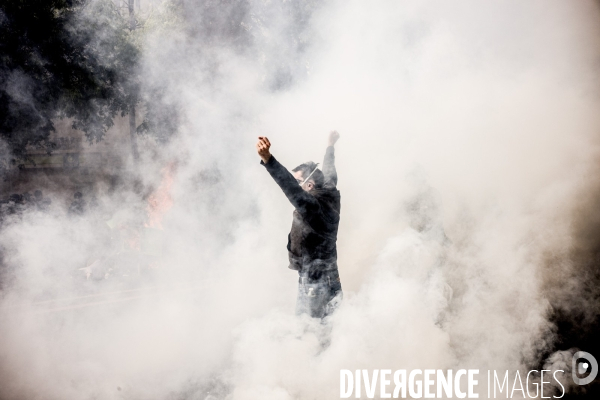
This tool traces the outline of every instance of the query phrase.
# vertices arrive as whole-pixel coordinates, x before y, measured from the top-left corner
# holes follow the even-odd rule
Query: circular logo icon
[[[586,385],[590,383],[594,380],[598,373],[598,364],[594,356],[589,353],[582,351],[578,351],[573,355],[572,362],[572,377],[574,382],[578,385]],[[590,371],[588,376],[584,378],[579,378],[578,374],[584,374],[588,369],[588,367],[591,367]],[[585,361],[578,364],[577,361],[580,359],[584,359]]]

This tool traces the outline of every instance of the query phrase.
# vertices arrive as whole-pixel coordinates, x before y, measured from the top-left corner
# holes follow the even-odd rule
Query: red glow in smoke
[[[167,211],[173,206],[173,200],[170,194],[170,192],[174,179],[176,168],[176,162],[171,162],[161,170],[162,176],[163,176],[160,184],[156,190],[148,197],[148,204],[147,209],[148,219],[144,226],[148,228],[163,229],[162,224],[162,220]]]

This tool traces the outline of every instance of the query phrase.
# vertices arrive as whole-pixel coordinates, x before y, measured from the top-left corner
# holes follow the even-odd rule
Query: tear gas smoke
[[[452,2],[336,1],[321,3],[300,0],[288,2],[185,3],[187,21],[146,38],[142,78],[166,89],[166,100],[177,106],[182,126],[168,145],[141,152],[141,161],[122,170],[123,184],[114,192],[99,192],[99,208],[77,219],[60,212],[30,213],[4,223],[0,236],[4,267],[12,272],[3,281],[0,332],[0,398],[61,399],[103,398],[186,399],[337,399],[340,369],[470,369],[525,370],[544,363],[550,353],[577,345],[561,338],[558,330],[571,313],[584,316],[581,329],[591,329],[599,314],[598,289],[589,285],[597,259],[597,139],[600,126],[597,71],[600,58],[600,18],[595,2],[533,1]],[[328,325],[293,315],[297,277],[287,267],[285,243],[293,209],[260,165],[253,146],[257,135],[269,136],[273,154],[289,169],[309,159],[321,161],[329,129],[341,132],[336,156],[343,210],[337,249],[345,300]],[[137,238],[153,251],[152,275],[141,289],[116,280],[96,290],[97,281],[74,279],[71,272],[106,259],[114,232],[105,225],[147,217],[148,197],[170,203],[160,210],[160,224],[151,218],[141,222],[156,227],[153,238]],[[169,167],[172,181],[161,183]],[[142,261],[124,262],[129,269]]]

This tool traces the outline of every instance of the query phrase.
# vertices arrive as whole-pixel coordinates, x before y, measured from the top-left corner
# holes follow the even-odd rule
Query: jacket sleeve
[[[323,170],[322,170],[324,177],[324,181],[325,185],[332,186],[336,187],[337,183],[337,172],[335,166],[335,160],[334,147],[329,145],[326,150],[323,163]]]
[[[266,164],[262,160],[260,165],[264,165],[271,176],[280,187],[290,202],[299,213],[304,217],[311,217],[320,211],[320,205],[314,196],[303,190],[291,173],[276,160],[274,156],[272,156]]]

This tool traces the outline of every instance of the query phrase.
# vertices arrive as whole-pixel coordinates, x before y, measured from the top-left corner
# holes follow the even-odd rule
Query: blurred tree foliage
[[[136,96],[140,88],[135,74],[141,52],[132,40],[125,20],[111,1],[61,0],[10,0],[0,5],[0,134],[15,157],[24,157],[27,145],[52,151],[53,146],[48,135],[54,130],[53,119],[64,117],[73,118],[73,127],[83,131],[90,141],[100,141],[113,123],[113,119],[118,113],[127,114],[131,96]]]
[[[141,123],[137,128],[137,133],[148,135],[160,143],[166,142],[176,132],[181,121],[180,114],[181,99],[169,95],[169,80],[165,77],[159,78],[155,76],[145,79],[141,88],[139,102],[143,107],[143,118]],[[145,40],[151,37],[164,37],[180,33],[186,23],[184,19],[184,10],[181,0],[164,0],[152,9],[150,13],[146,14],[142,22],[138,24],[138,28],[135,32],[134,40],[140,48],[144,47]]]
[[[129,16],[110,0],[11,0],[0,3],[0,139],[0,172],[7,163],[7,157],[27,158],[26,149],[32,147],[51,152],[55,145],[50,139],[56,119],[67,117],[72,119],[73,128],[83,131],[90,142],[100,142],[118,114],[125,116],[131,108],[141,103],[145,118],[137,131],[155,135],[160,140],[166,140],[176,129],[177,114],[175,107],[161,107],[162,89],[153,84],[143,85],[140,76],[143,36],[148,29],[131,29]],[[170,26],[173,18],[174,12],[153,16],[151,26]],[[160,21],[165,15],[171,20]]]
[[[280,2],[264,2],[248,0],[203,0],[196,2],[165,0],[154,2],[145,16],[136,14],[133,22],[126,8],[127,1],[105,0],[5,0],[0,3],[0,174],[10,158],[27,159],[27,149],[33,147],[51,152],[55,145],[50,139],[57,118],[71,118],[73,127],[84,132],[90,142],[101,141],[117,115],[126,115],[138,107],[142,118],[132,131],[152,136],[158,142],[165,142],[176,132],[181,120],[180,112],[182,99],[173,91],[168,77],[153,75],[144,69],[142,59],[148,40],[160,43],[164,37],[183,37],[189,39],[176,42],[200,55],[192,60],[206,61],[208,66],[202,72],[209,75],[219,69],[213,66],[218,60],[211,49],[229,48],[253,59],[260,59],[265,68],[265,84],[273,91],[284,90],[309,72],[304,52],[313,37],[307,23],[320,2],[313,0],[296,0]]]

